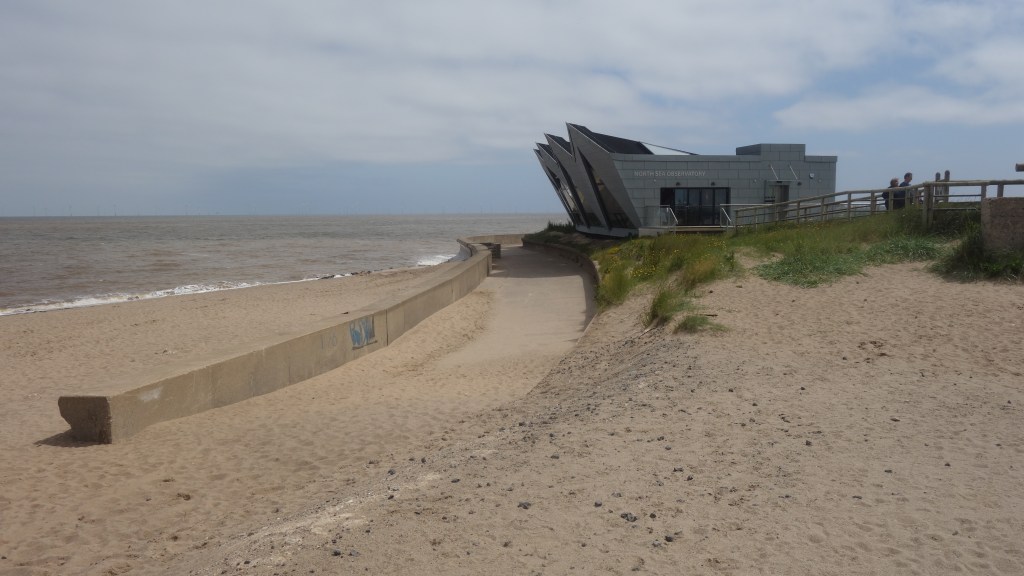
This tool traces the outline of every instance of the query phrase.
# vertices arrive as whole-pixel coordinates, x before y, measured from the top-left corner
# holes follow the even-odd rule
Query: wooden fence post
[[[924,224],[926,229],[931,227],[933,220],[933,212],[934,208],[933,203],[933,194],[934,192],[932,184],[925,184],[922,194],[923,198],[922,199],[923,209],[922,211]]]
[[[933,192],[935,203],[944,202],[948,202],[949,189],[947,187],[941,186],[936,186]],[[942,174],[936,171],[934,181],[937,182],[943,182]],[[949,173],[948,169],[945,173],[945,180],[948,181],[949,177]]]

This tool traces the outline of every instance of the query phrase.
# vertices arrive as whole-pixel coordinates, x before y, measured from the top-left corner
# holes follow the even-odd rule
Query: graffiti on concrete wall
[[[363,347],[376,341],[373,316],[369,316],[351,322],[349,327],[353,349],[358,349]]]
[[[338,346],[338,337],[337,333],[333,329],[329,332],[325,333],[321,333],[320,338],[321,346],[321,350],[328,350],[334,348]]]

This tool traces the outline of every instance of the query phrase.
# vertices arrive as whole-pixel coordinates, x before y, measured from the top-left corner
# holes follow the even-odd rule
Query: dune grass
[[[748,247],[761,256],[774,259],[754,269],[757,274],[767,279],[805,287],[811,287],[832,282],[844,276],[859,274],[866,266],[909,261],[931,260],[940,256],[946,241],[942,236],[926,233],[920,229],[920,214],[915,210],[905,210],[846,221],[819,222],[799,225],[782,225],[765,230],[742,232],[732,239],[735,245]]]
[[[960,279],[994,278],[1019,281],[1024,275],[1024,254],[987,254],[981,245],[979,217],[976,211],[938,213],[932,227],[925,229],[918,209],[909,208],[863,218],[746,229],[732,235],[666,235],[625,240],[590,241],[578,234],[567,233],[563,226],[548,234],[564,235],[563,243],[571,245],[565,238],[574,237],[589,247],[584,251],[599,264],[601,276],[596,296],[601,307],[622,303],[637,286],[653,283],[656,287],[653,299],[641,318],[647,326],[666,325],[682,315],[673,330],[691,332],[722,328],[700,312],[694,300],[697,288],[714,280],[743,272],[736,259],[737,250],[767,261],[754,267],[752,272],[766,279],[804,287],[812,287],[833,282],[842,277],[859,274],[868,266],[914,261],[933,261],[932,269],[947,276]]]
[[[976,224],[971,224],[966,229],[957,245],[931,266],[933,271],[956,280],[971,281],[983,279],[996,279],[1019,282],[1024,281],[1024,252],[1000,252],[994,253],[984,250],[981,227]]]

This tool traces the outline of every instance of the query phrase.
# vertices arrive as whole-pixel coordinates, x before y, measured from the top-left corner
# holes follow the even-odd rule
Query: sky
[[[269,1],[3,0],[0,4],[0,216],[227,214],[560,213],[564,211],[532,152],[545,133],[567,137],[565,123],[581,124],[598,132],[699,153],[733,155],[737,147],[757,143],[804,143],[809,155],[837,155],[837,191],[882,187],[909,169],[918,183],[949,169],[954,179],[1016,179],[1015,164],[1024,161],[1024,3],[1017,0],[939,1],[925,0],[722,0],[718,2],[683,0],[561,0]]]

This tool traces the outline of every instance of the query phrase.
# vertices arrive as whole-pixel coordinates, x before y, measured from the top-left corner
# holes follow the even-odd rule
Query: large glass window
[[[548,168],[549,177],[558,189],[558,193],[565,205],[567,209],[573,224],[578,225],[584,222],[580,208],[575,198],[575,194],[570,190],[568,185],[564,182],[552,171]]]
[[[694,187],[690,188],[666,188],[661,190],[661,204],[670,207],[673,211],[680,226],[716,226],[720,224],[721,218],[721,206],[729,203],[730,189],[722,187]]]

